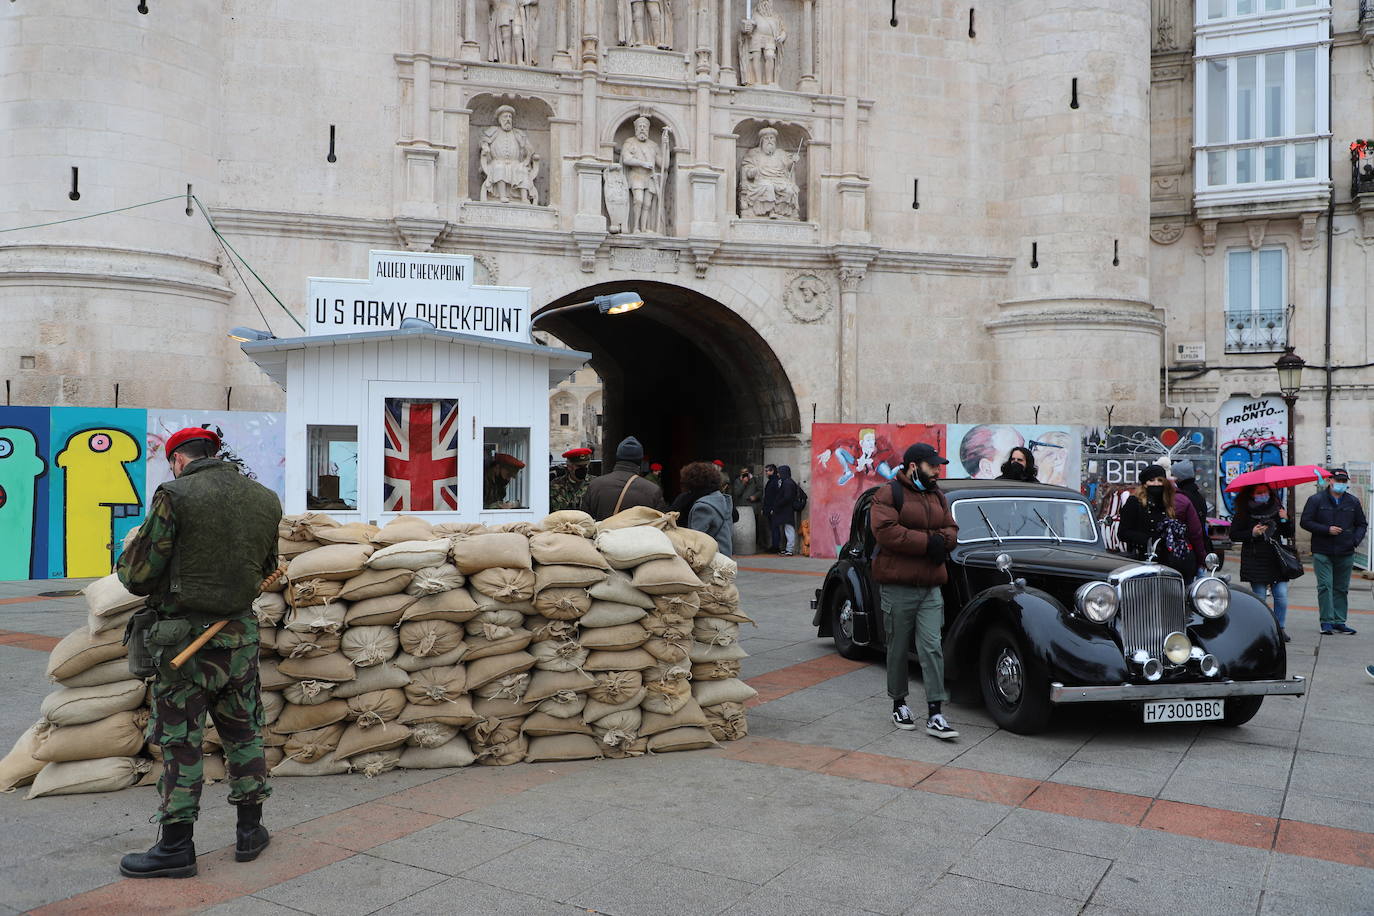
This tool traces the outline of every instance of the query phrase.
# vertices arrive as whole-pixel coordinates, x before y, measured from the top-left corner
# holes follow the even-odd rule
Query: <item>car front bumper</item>
[[[1057,704],[1108,702],[1136,702],[1160,700],[1279,695],[1303,695],[1307,688],[1307,679],[1301,675],[1286,679],[1176,683],[1138,685],[1132,684],[1093,686],[1066,686],[1060,683],[1052,683],[1050,689],[1050,702]]]

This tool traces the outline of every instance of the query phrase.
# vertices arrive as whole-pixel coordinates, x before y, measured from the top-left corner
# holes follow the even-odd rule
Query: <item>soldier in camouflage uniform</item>
[[[239,473],[234,464],[214,457],[221,447],[217,435],[205,429],[186,429],[167,439],[166,451],[175,479],[158,488],[145,521],[120,558],[117,574],[128,591],[147,596],[158,617],[146,639],[157,666],[147,740],[161,751],[163,768],[159,781],[161,833],[157,844],[146,853],[125,855],[119,871],[128,877],[191,877],[197,872],[193,835],[203,781],[202,747],[206,713],[212,717],[225,751],[230,803],[237,806],[236,860],[255,859],[271,840],[261,821],[262,803],[270,795],[261,734],[263,722],[258,671],[258,630],[251,606],[264,578],[276,568],[276,533],[282,510],[276,494]],[[205,629],[220,620],[228,623],[178,670],[169,663]]]
[[[550,511],[573,510],[579,509],[582,497],[586,491],[591,480],[588,473],[592,450],[588,448],[572,448],[562,454],[566,462],[564,466],[552,469],[550,484]]]

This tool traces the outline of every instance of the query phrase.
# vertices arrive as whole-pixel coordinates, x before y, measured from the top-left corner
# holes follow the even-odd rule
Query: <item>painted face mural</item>
[[[63,509],[65,532],[65,574],[69,577],[105,576],[112,568],[115,520],[140,515],[142,508],[140,497],[126,465],[139,459],[142,453],[138,441],[127,432],[112,427],[78,430],[70,435],[54,463],[65,471],[65,497]]]
[[[0,580],[25,579],[29,577],[37,524],[37,480],[46,472],[46,463],[39,453],[38,439],[30,430],[17,427],[0,427]]]

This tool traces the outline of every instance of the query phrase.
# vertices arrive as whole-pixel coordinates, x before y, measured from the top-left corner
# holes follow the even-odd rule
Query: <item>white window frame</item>
[[[1198,207],[1302,199],[1330,193],[1329,59],[1331,6],[1328,0],[1322,0],[1310,7],[1294,8],[1290,0],[1284,12],[1267,12],[1205,20],[1206,0],[1198,0],[1195,64],[1194,149],[1195,203]],[[1264,138],[1259,125],[1265,110],[1263,77],[1267,54],[1284,53],[1284,127],[1278,136]],[[1227,59],[1228,128],[1225,142],[1212,142],[1206,129],[1208,123],[1207,74],[1209,62]],[[1254,55],[1258,88],[1254,102],[1255,136],[1244,140],[1235,139],[1237,59]],[[1314,50],[1314,131],[1301,133],[1296,132],[1296,104],[1295,53],[1306,48]],[[1295,178],[1296,145],[1308,142],[1315,144],[1315,171],[1311,178]],[[1265,148],[1278,147],[1284,150],[1284,179],[1263,181]],[[1254,179],[1244,184],[1236,183],[1236,150],[1255,150]],[[1226,153],[1227,184],[1208,184],[1208,153]],[[1236,0],[1228,0],[1228,10],[1234,10]],[[1256,7],[1262,9],[1265,0],[1255,0]]]
[[[1289,299],[1289,251],[1284,245],[1267,245],[1256,249],[1238,246],[1226,249],[1223,267],[1226,329],[1225,352],[1229,354],[1282,352],[1287,338],[1287,306]],[[1247,314],[1253,317],[1266,311],[1260,305],[1260,258],[1262,253],[1277,251],[1281,254],[1280,264],[1278,322],[1271,334],[1277,339],[1262,346],[1258,344],[1271,333],[1268,328],[1253,327],[1239,331],[1244,344],[1236,349],[1230,346],[1234,323],[1238,316]],[[1251,254],[1249,309],[1235,309],[1231,308],[1231,256],[1239,251]]]

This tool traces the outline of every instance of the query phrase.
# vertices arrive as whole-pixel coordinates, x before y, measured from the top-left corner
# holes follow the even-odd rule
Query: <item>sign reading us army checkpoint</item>
[[[419,318],[431,322],[437,329],[528,344],[531,310],[529,289],[473,284],[475,261],[473,256],[372,250],[369,255],[368,276],[363,279],[308,278],[309,335],[398,330],[405,318]]]

